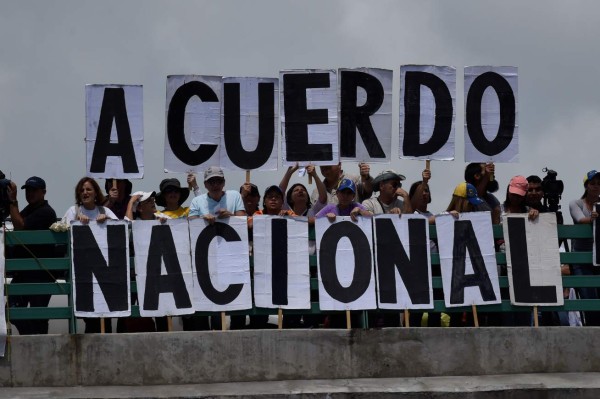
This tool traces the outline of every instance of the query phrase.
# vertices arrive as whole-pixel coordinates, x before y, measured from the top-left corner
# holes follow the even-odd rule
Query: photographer
[[[56,213],[45,199],[46,189],[45,181],[39,177],[33,176],[28,179],[21,189],[25,189],[26,200],[28,204],[20,213],[17,198],[17,185],[12,181],[7,190],[10,203],[9,210],[13,225],[15,230],[47,230],[56,220]],[[12,258],[44,258],[55,257],[55,245],[21,245],[14,248]],[[28,271],[19,271],[13,275],[12,283],[40,283],[55,282],[55,277],[47,270],[32,270]],[[51,295],[18,295],[9,297],[9,305],[13,307],[47,307],[50,301]],[[48,320],[16,320],[12,323],[17,327],[20,335],[41,334],[48,334]]]

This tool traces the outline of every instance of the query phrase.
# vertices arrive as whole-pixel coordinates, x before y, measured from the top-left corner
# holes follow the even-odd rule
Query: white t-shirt
[[[68,209],[63,218],[62,221],[68,224],[72,221],[77,220],[77,212],[88,217],[91,221],[95,221],[100,214],[101,214],[98,206],[91,210],[86,209],[82,206],[73,206]],[[118,220],[118,218],[108,207],[103,207],[107,218],[111,219]]]

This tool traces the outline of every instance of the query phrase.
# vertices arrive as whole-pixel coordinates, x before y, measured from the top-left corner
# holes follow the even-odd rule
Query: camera
[[[564,190],[564,184],[562,180],[558,180],[557,177],[558,173],[550,168],[544,167],[541,172],[546,172],[546,176],[542,179],[542,188],[544,192],[544,205],[548,207],[549,211],[557,213],[557,220],[559,224],[563,224],[563,220],[560,203],[561,197]]]

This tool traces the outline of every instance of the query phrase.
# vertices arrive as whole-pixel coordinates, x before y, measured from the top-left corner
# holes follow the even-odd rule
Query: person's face
[[[422,198],[425,204],[428,204],[431,200],[431,196],[430,191],[428,186],[427,186],[423,189],[422,194]]]
[[[169,186],[165,188],[164,193],[164,197],[167,207],[172,206],[178,205],[179,201],[181,195],[180,190],[175,187],[171,187]]]
[[[544,193],[542,189],[542,184],[540,183],[529,183],[527,193],[527,202],[531,204],[536,204],[540,203],[543,197]]]
[[[151,197],[146,200],[142,202],[139,203],[138,207],[141,218],[145,220],[149,220],[154,219],[154,214],[157,212],[156,207],[155,198]]]
[[[220,177],[213,177],[204,182],[205,188],[211,193],[218,193],[222,191],[225,183],[225,179]]]
[[[385,196],[393,196],[400,185],[400,180],[391,179],[390,180],[386,180],[380,183],[380,192]]]
[[[514,193],[509,193],[509,200],[511,203],[512,204],[516,205],[520,205],[524,203],[525,199],[525,197]]]
[[[349,189],[343,189],[345,190],[337,191],[336,193],[340,207],[344,208],[350,205],[355,195],[353,191]]]
[[[26,199],[28,203],[34,205],[42,202],[43,201],[45,196],[46,190],[40,188],[26,187],[25,189],[25,193]]]
[[[91,209],[95,206],[95,201],[97,194],[94,189],[93,185],[87,180],[82,186],[79,193],[80,201],[82,205]]]
[[[320,170],[322,175],[329,180],[337,180],[340,174],[341,170],[341,164],[337,164],[339,165],[332,165],[320,166]]]
[[[118,197],[118,201],[122,202],[125,198],[126,190],[126,185],[127,187],[125,180],[117,180]]]
[[[596,201],[600,199],[600,175],[596,175],[592,179],[588,181],[587,186],[588,196],[592,198]]]
[[[251,215],[258,209],[258,205],[260,200],[260,195],[255,195],[249,194],[245,197],[244,202],[244,204],[246,211],[249,215]]]
[[[291,197],[293,205],[298,205],[307,204],[308,194],[305,188],[299,185],[295,187],[294,188],[292,192]]]
[[[278,214],[281,210],[283,203],[283,197],[279,192],[271,191],[265,194],[265,208],[268,214]]]

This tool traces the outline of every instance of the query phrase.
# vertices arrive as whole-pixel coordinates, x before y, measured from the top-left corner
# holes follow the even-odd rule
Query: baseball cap
[[[25,189],[27,187],[35,188],[40,189],[46,189],[46,185],[45,181],[41,178],[36,176],[33,176],[29,178],[21,188],[21,189]]]
[[[353,193],[356,193],[356,187],[354,182],[350,179],[345,178],[340,181],[340,182],[337,188],[337,191],[341,191],[346,189],[350,189]]]
[[[518,195],[523,197],[526,195],[528,188],[528,184],[527,179],[523,176],[517,175],[519,176],[515,176],[510,180],[508,189],[510,193]]]
[[[597,175],[600,173],[595,170],[590,170],[590,171],[586,173],[586,175],[583,180],[584,186],[586,185],[588,181],[592,179]]]
[[[269,192],[274,191],[275,191],[283,197],[283,192],[279,186],[275,185],[271,185],[266,189],[264,194],[265,196],[266,197]]]
[[[463,182],[456,186],[453,194],[463,198],[467,198],[470,203],[474,205],[479,205],[484,201],[479,198],[475,186],[469,183]]]
[[[224,178],[224,174],[222,169],[220,167],[216,166],[210,166],[204,173],[204,180],[205,182],[211,178],[215,177],[219,177]]]
[[[134,203],[132,209],[134,213],[137,209],[137,207],[140,203],[145,201],[152,197],[156,197],[156,192],[152,191],[153,192],[145,192],[139,191],[132,194],[132,196],[135,196],[140,195],[140,198]]]

